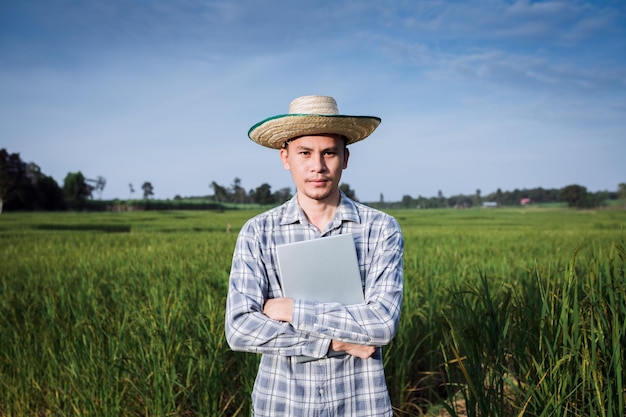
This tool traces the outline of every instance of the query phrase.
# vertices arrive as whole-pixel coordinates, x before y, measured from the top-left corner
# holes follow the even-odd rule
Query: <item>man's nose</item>
[[[312,163],[313,165],[312,169],[316,172],[322,172],[326,170],[327,168],[326,162],[324,156],[324,154],[319,154],[314,158]]]

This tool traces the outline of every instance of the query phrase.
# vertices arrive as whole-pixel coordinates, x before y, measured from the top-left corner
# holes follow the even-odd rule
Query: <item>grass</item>
[[[186,416],[226,416],[249,415],[249,399],[258,361],[256,355],[231,352],[224,340],[223,323],[228,273],[237,231],[257,210],[220,212],[188,211],[104,213],[8,213],[0,218],[0,416],[157,415]],[[624,247],[625,211],[583,211],[532,208],[528,209],[402,210],[390,212],[399,219],[405,236],[405,301],[398,335],[384,351],[388,384],[397,416],[418,416],[440,407],[455,416],[461,398],[467,415],[496,416],[624,416],[624,348],[626,344],[626,253]]]

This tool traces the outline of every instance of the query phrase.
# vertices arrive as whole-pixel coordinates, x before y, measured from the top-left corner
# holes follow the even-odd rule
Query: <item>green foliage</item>
[[[81,210],[85,207],[87,199],[91,197],[93,188],[87,183],[83,174],[80,171],[75,173],[68,173],[64,180],[63,190],[67,206],[71,209],[76,210]]]
[[[620,204],[626,207],[626,183],[620,183],[618,186],[618,197],[620,201]]]
[[[4,149],[0,149],[0,201],[7,201],[16,196],[19,192],[21,185],[25,180],[26,175],[26,166],[21,160],[18,154],[10,154]]]
[[[588,206],[589,196],[586,187],[575,184],[564,187],[561,191],[561,199],[566,202],[569,207],[582,208]]]
[[[266,205],[274,203],[271,192],[271,185],[265,183],[255,189],[255,198],[257,204]]]
[[[355,190],[352,189],[349,184],[345,183],[341,183],[340,186],[341,191],[349,198],[355,201],[359,201],[358,200],[356,196]]]
[[[62,191],[54,179],[43,174],[36,164],[23,162],[17,153],[10,154],[4,149],[0,149],[0,213],[5,209],[9,211],[24,210],[58,210],[64,208],[64,201]]]
[[[249,370],[239,368],[251,360],[231,352],[225,343],[223,329],[223,311],[230,258],[236,235],[226,232],[226,224],[241,227],[240,219],[194,211],[185,216],[174,212],[144,214],[126,213],[122,215],[110,214],[8,215],[2,219],[0,301],[0,385],[0,415],[187,415],[191,412],[214,416],[235,415],[243,403],[237,381],[223,376],[243,375]]]
[[[415,198],[405,194],[399,202],[384,203],[381,199],[376,205],[381,208],[389,209],[400,208],[418,208],[422,209],[445,208],[463,208],[478,207],[485,203],[495,206],[521,206],[523,199],[527,199],[534,205],[545,207],[549,205],[567,205],[578,208],[589,208],[600,207],[618,200],[619,192],[600,191],[596,192],[588,192],[584,186],[569,186],[562,189],[544,189],[540,187],[531,189],[515,189],[511,191],[504,191],[500,189],[481,197],[481,190],[477,189],[475,194],[466,195],[462,194],[445,197],[440,190],[437,196],[429,197],[419,196]]]
[[[292,197],[291,189],[287,187],[272,192],[270,184],[264,183],[246,193],[240,178],[235,178],[231,186],[225,187],[213,181],[210,186],[213,190],[213,196],[183,198],[179,195],[175,195],[176,204],[169,200],[153,201],[148,199],[154,195],[154,186],[149,182],[142,183],[143,199],[140,203],[129,200],[121,203],[119,200],[94,202],[90,200],[94,192],[98,193],[100,200],[107,180],[100,175],[95,179],[86,179],[81,172],[67,174],[62,190],[52,177],[44,175],[36,164],[22,162],[18,154],[10,154],[4,149],[0,149],[0,211],[50,211],[63,209],[96,211],[130,209],[220,209],[230,205],[251,205],[270,206],[280,204]],[[405,194],[399,202],[385,202],[381,192],[380,201],[367,203],[382,209],[413,208],[423,209],[456,207],[465,208],[480,206],[484,201],[501,206],[518,206],[522,198],[530,199],[533,204],[562,204],[562,200],[568,202],[571,207],[588,208],[610,205],[624,204],[624,183],[618,185],[618,192],[600,191],[591,194],[582,186],[583,199],[576,197],[572,190],[545,189],[541,188],[506,191],[498,190],[482,198],[480,188],[472,195],[457,195],[445,197],[440,190],[437,196],[428,198],[420,196],[414,198]],[[356,200],[356,192],[347,184],[341,184],[340,188],[349,197]],[[198,199],[211,200],[198,208]],[[131,182],[129,186],[130,195],[134,194],[135,190]]]
[[[213,194],[212,198],[214,202],[222,204],[226,203],[239,205],[250,204],[265,206],[281,204],[292,197],[291,189],[288,187],[272,192],[270,184],[264,183],[254,189],[251,189],[247,194],[243,186],[240,178],[235,178],[232,185],[228,187],[223,186],[213,181],[210,186],[213,190]]]
[[[622,416],[625,410],[624,372],[626,337],[626,301],[622,295],[626,292],[624,265],[626,250],[619,244],[605,249],[594,250],[592,258],[579,264],[575,255],[569,265],[561,265],[555,268],[531,267],[517,286],[506,285],[498,291],[484,274],[478,283],[462,284],[452,290],[457,296],[449,315],[449,320],[442,349],[448,358],[446,364],[450,381],[458,382],[449,386],[451,394],[459,391],[468,416],[556,415],[597,416]],[[457,414],[452,403],[447,406],[452,414]]]
[[[151,183],[146,181],[142,184],[143,196],[144,199],[148,199],[150,196],[154,195],[154,189]]]
[[[257,355],[231,352],[224,339],[224,308],[229,269],[237,231],[260,209],[245,211],[156,211],[113,213],[8,213],[0,219],[0,415],[110,415],[249,416],[250,395],[258,361]],[[405,235],[405,300],[398,335],[384,351],[387,381],[398,416],[423,415],[433,403],[443,404],[451,415],[458,414],[460,403],[473,416],[572,415],[624,416],[624,367],[626,340],[626,255],[623,242],[626,212],[527,209],[471,210],[394,210]]]

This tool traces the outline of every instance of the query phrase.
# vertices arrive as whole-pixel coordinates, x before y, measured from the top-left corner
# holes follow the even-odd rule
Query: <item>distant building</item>
[[[482,207],[498,207],[498,203],[496,202],[487,201],[482,203]]]
[[[520,205],[527,205],[531,203],[531,199],[529,198],[522,198],[520,201]]]

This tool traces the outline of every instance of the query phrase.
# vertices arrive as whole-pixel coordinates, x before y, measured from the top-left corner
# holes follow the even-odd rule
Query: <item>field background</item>
[[[177,211],[106,213],[12,213],[0,215],[0,416],[249,416],[249,398],[258,359],[255,355],[230,352],[223,333],[224,307],[231,257],[237,232],[247,219],[260,211]],[[533,208],[457,210],[397,210],[389,212],[399,220],[405,236],[405,302],[398,335],[384,351],[388,383],[397,416],[436,414],[496,416],[625,416],[624,366],[626,339],[626,256],[625,243],[626,210],[583,211]]]

